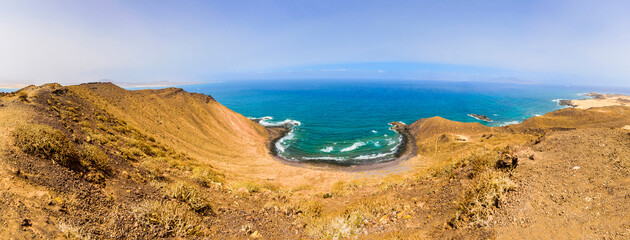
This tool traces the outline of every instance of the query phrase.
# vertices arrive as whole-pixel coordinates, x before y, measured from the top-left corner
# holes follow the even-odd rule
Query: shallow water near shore
[[[400,148],[401,136],[390,128],[389,122],[397,121],[410,124],[421,118],[440,116],[454,121],[475,122],[490,126],[499,126],[518,123],[528,118],[563,108],[554,99],[578,99],[584,97],[577,95],[594,89],[586,88],[500,83],[476,82],[412,81],[304,80],[288,81],[282,80],[274,81],[242,81],[182,86],[185,90],[211,95],[222,104],[233,110],[253,119],[257,118],[260,123],[267,126],[288,125],[292,127],[292,131],[275,144],[278,155],[288,160],[301,161],[327,161],[340,163],[357,164],[380,162],[395,159],[394,153]],[[484,122],[469,116],[470,113],[485,115],[494,122]]]

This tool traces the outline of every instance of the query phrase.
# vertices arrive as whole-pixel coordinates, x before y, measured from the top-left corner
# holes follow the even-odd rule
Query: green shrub
[[[16,146],[26,153],[49,159],[56,163],[67,166],[71,164],[77,163],[77,151],[64,133],[49,126],[37,124],[28,124],[16,128],[12,133]]]

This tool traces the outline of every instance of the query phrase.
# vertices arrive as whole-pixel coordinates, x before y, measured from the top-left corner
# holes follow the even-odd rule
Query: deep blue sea
[[[517,123],[531,117],[563,108],[557,105],[557,99],[574,99],[585,98],[579,94],[600,89],[561,86],[476,82],[421,81],[300,80],[292,81],[280,80],[270,81],[239,81],[182,86],[187,91],[208,94],[227,107],[250,118],[262,118],[262,125],[289,123],[294,124],[293,131],[275,144],[278,154],[286,159],[298,161],[332,161],[337,163],[356,164],[390,160],[399,146],[400,137],[387,123],[398,121],[410,124],[421,118],[440,116],[451,120],[467,122],[478,122],[490,126],[498,126]],[[485,115],[495,121],[489,123],[467,116],[471,113]]]

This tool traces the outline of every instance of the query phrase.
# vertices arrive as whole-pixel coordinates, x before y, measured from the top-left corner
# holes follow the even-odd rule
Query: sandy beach
[[[602,94],[593,92],[585,95],[586,96],[593,97],[588,99],[574,100],[568,100],[562,105],[566,105],[580,109],[587,109],[595,107],[616,106],[630,106],[630,96],[618,94]]]

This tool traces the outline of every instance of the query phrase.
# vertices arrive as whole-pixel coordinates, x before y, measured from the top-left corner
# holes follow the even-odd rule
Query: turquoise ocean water
[[[261,125],[293,124],[293,129],[288,135],[277,142],[275,147],[279,155],[290,160],[328,162],[338,164],[360,164],[391,160],[400,143],[400,136],[387,125],[394,120],[410,124],[421,118],[440,116],[451,120],[467,122],[478,122],[490,126],[498,126],[517,123],[534,116],[561,109],[556,99],[575,99],[584,98],[578,94],[601,89],[560,86],[475,82],[417,81],[370,81],[310,80],[290,81],[278,80],[276,81],[241,81],[182,86],[187,91],[207,94],[212,96],[223,105],[250,118],[262,118]],[[489,123],[467,116],[471,113],[486,115],[495,121]]]
[[[19,90],[17,89],[12,89],[4,88],[0,88],[0,92],[13,92]]]

